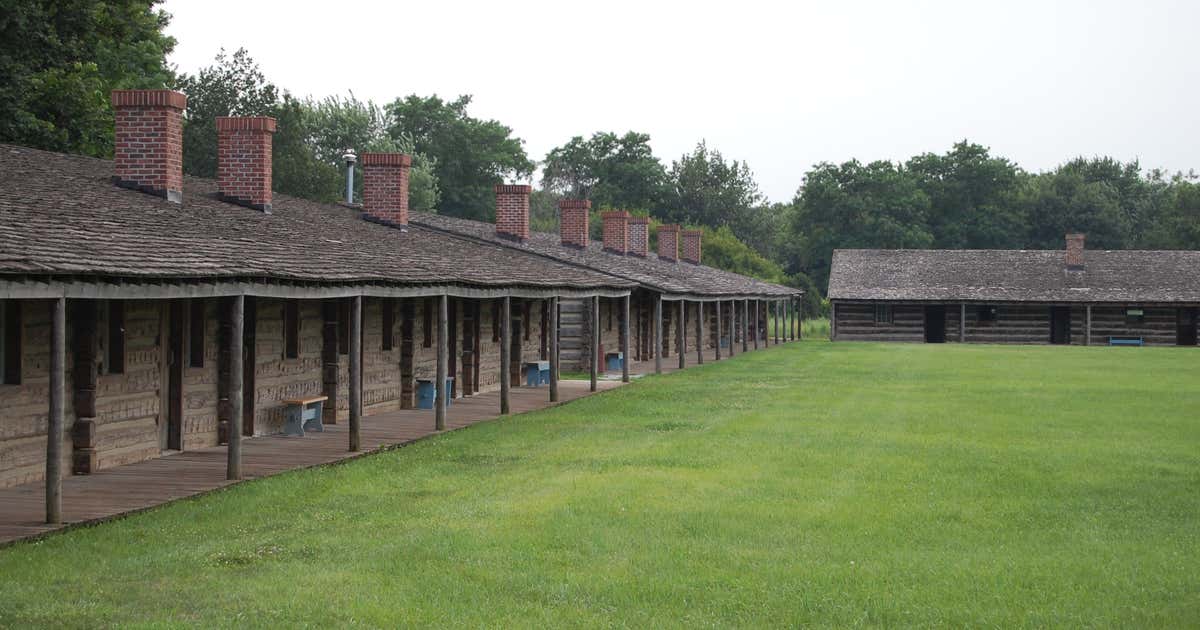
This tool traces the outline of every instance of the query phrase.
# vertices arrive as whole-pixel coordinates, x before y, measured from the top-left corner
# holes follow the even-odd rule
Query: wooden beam
[[[697,302],[697,316],[695,330],[696,328],[697,356],[697,364],[703,364],[704,334],[704,302]]]
[[[62,471],[64,427],[64,396],[66,349],[66,298],[58,297],[52,304],[52,328],[51,333],[49,410],[47,434],[45,488],[46,523],[51,524],[58,524],[62,522]]]
[[[662,347],[663,327],[662,298],[661,294],[655,293],[653,307],[654,326],[653,345],[652,352],[655,362],[655,374],[662,374]]]
[[[748,351],[749,338],[749,300],[743,300],[742,303],[741,326],[742,338],[742,352],[744,353]]]
[[[550,335],[549,346],[550,375],[549,390],[549,402],[558,402],[559,398],[558,386],[559,370],[559,298],[553,297],[549,309],[549,331]]]
[[[760,328],[761,321],[760,312],[761,300],[754,300],[754,306],[753,339],[753,347],[757,350],[759,346],[759,338],[761,333]]]
[[[229,302],[230,311],[229,362],[230,378],[228,390],[230,412],[227,451],[227,479],[236,480],[242,477],[241,456],[241,445],[243,433],[244,373],[244,314],[245,296],[239,295],[233,297]]]
[[[448,367],[448,296],[443,295],[438,297],[437,322],[435,386],[435,430],[440,431],[445,430],[446,412],[449,392],[445,386]]]
[[[687,350],[686,339],[686,301],[681,300],[677,302],[678,306],[678,315],[676,325],[678,367],[683,370],[686,366],[686,354]]]
[[[960,303],[959,339],[959,343],[965,343],[966,339],[966,303]]]
[[[349,451],[356,452],[360,450],[360,430],[362,411],[362,332],[363,300],[362,296],[353,296],[350,304],[349,341]]]
[[[510,414],[511,378],[511,353],[512,337],[511,298],[507,297],[502,298],[500,312],[501,321],[500,360],[501,364],[500,381],[501,390],[500,411],[501,415]]]
[[[622,382],[628,383],[630,381],[629,366],[632,359],[630,352],[630,335],[631,331],[630,320],[630,296],[625,296],[622,300],[621,341],[622,363]]]
[[[1085,345],[1090,346],[1092,342],[1092,305],[1088,304],[1085,308]]]
[[[714,306],[715,310],[716,341],[715,354],[715,360],[720,361],[722,357],[721,356],[722,326],[722,317],[721,302],[717,301]]]
[[[599,363],[604,358],[598,356],[600,341],[600,323],[599,296],[591,298],[590,311],[590,355],[590,391],[594,392],[597,391],[598,367]]]

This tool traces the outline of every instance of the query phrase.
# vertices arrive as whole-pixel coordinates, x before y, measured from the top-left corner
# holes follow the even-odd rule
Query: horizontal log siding
[[[1147,345],[1157,345],[1172,346],[1177,344],[1177,309],[1173,308],[1151,307],[1143,308],[1145,314],[1143,323],[1127,323],[1125,317],[1126,307],[1093,307],[1092,338],[1093,345],[1107,345],[1109,336],[1142,337]]]
[[[874,318],[875,308],[873,304],[839,304],[837,306],[836,339],[843,341],[877,341],[924,342],[924,307],[919,305],[893,304],[893,320],[891,324],[875,323]],[[953,335],[957,340],[957,328],[952,329],[947,326],[947,339]]]

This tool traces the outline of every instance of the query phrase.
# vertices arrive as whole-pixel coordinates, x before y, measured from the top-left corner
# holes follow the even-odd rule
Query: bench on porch
[[[550,380],[550,361],[535,361],[524,363],[524,370],[526,377],[526,385],[530,387],[535,387],[544,384],[548,384]]]
[[[281,401],[285,406],[285,418],[284,435],[292,435],[303,436],[306,430],[319,432],[323,432],[323,407],[328,398],[327,396],[315,396],[303,398],[291,399]]]
[[[619,370],[622,369],[624,357],[622,352],[609,352],[605,354],[605,369],[611,371]]]
[[[1133,337],[1109,336],[1108,340],[1109,346],[1144,346],[1144,341],[1142,337]]]
[[[417,380],[417,393],[418,409],[434,409],[436,404],[437,389],[435,385],[436,381],[431,378],[421,378]],[[451,392],[454,378],[448,376],[445,381],[444,386],[447,393]],[[446,401],[447,408],[452,404],[452,400],[447,394]]]

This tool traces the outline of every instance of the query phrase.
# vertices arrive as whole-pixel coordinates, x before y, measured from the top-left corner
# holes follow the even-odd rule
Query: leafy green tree
[[[958,249],[1018,248],[1026,244],[1027,221],[1017,200],[1024,173],[1007,159],[991,156],[988,148],[963,140],[944,155],[928,153],[911,158],[905,167],[916,179],[920,188],[930,198],[929,227],[936,247]]]
[[[275,116],[279,97],[279,90],[265,78],[258,65],[244,48],[240,48],[229,57],[222,48],[217,54],[212,65],[200,70],[194,75],[181,75],[177,87],[189,97],[183,133],[184,147],[184,171],[189,174],[204,177],[215,177],[217,170],[217,136],[215,118],[227,116]]]
[[[442,191],[439,209],[442,214],[490,221],[494,215],[494,197],[493,186],[506,180],[526,177],[532,173],[534,166],[527,156],[521,140],[512,136],[512,129],[496,121],[475,119],[466,112],[472,97],[464,95],[453,101],[444,101],[437,96],[423,97],[411,95],[388,104],[385,110],[390,117],[389,133],[394,139],[411,138],[415,151],[429,156],[435,161],[433,169]]]
[[[1119,189],[1110,182],[1090,180],[1085,173],[1074,169],[1061,168],[1055,171],[1036,175],[1022,193],[1022,203],[1029,218],[1029,247],[1043,249],[1062,248],[1065,233],[1080,232],[1087,234],[1089,246],[1114,249],[1122,249],[1131,245],[1132,223],[1126,209],[1122,207]]]
[[[821,163],[807,174],[803,185],[793,203],[796,208],[791,233],[796,242],[797,259],[793,261],[794,271],[804,272],[822,287],[827,287],[833,249],[841,248],[928,248],[935,240],[926,225],[931,203],[912,174],[891,162],[879,161],[865,165],[853,160],[839,165]]]
[[[630,131],[621,137],[609,132],[596,132],[589,140],[577,135],[564,145],[551,150],[547,155],[543,167],[542,184],[544,188],[565,196],[590,199],[596,207],[620,209],[641,209],[658,212],[667,206],[670,192],[666,170],[660,160],[654,156],[649,144],[650,135]]]
[[[108,94],[114,89],[167,87],[174,77],[165,60],[176,41],[163,33],[170,17],[156,6],[156,1],[111,0],[6,0],[0,12],[0,121],[0,140],[44,149],[106,157],[113,153],[113,114]]]

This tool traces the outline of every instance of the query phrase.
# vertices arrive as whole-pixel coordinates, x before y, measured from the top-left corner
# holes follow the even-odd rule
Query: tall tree
[[[113,114],[108,94],[112,89],[161,88],[170,85],[173,77],[165,59],[176,41],[163,33],[170,17],[156,6],[158,1],[114,0],[6,0],[0,14],[0,125],[0,140],[45,149],[107,157],[113,153]]]
[[[194,75],[181,75],[177,86],[189,97],[183,134],[184,146],[184,171],[189,174],[204,177],[215,177],[217,170],[217,136],[215,118],[226,116],[271,116],[275,114],[280,92],[264,75],[258,65],[244,48],[240,48],[230,56],[222,48],[217,54],[212,65],[201,69]]]
[[[542,183],[543,188],[565,196],[590,199],[596,207],[606,208],[647,210],[658,213],[668,206],[670,191],[666,170],[660,160],[654,156],[649,144],[650,135],[629,131],[623,137],[610,132],[597,132],[587,139],[577,135],[564,145],[551,150],[544,160]]]
[[[1024,173],[1007,159],[991,156],[988,148],[963,140],[944,155],[928,153],[911,158],[906,166],[930,200],[929,229],[934,239],[934,246],[941,248],[1014,248],[1024,246],[1028,224],[1016,200]]]
[[[733,160],[726,162],[719,150],[711,149],[702,140],[692,152],[673,162],[670,171],[670,178],[675,190],[674,207],[667,213],[670,220],[682,223],[695,223],[715,227],[726,225],[734,226],[742,214],[762,202],[763,198],[751,171],[746,163]]]
[[[386,110],[391,118],[389,133],[394,138],[411,138],[416,151],[435,159],[434,171],[442,190],[440,213],[489,221],[494,215],[494,199],[493,186],[508,179],[526,177],[532,173],[534,166],[525,153],[522,140],[514,137],[510,128],[496,121],[475,119],[466,112],[472,97],[464,95],[453,101],[444,101],[437,96],[423,97],[411,95],[388,104]]]

